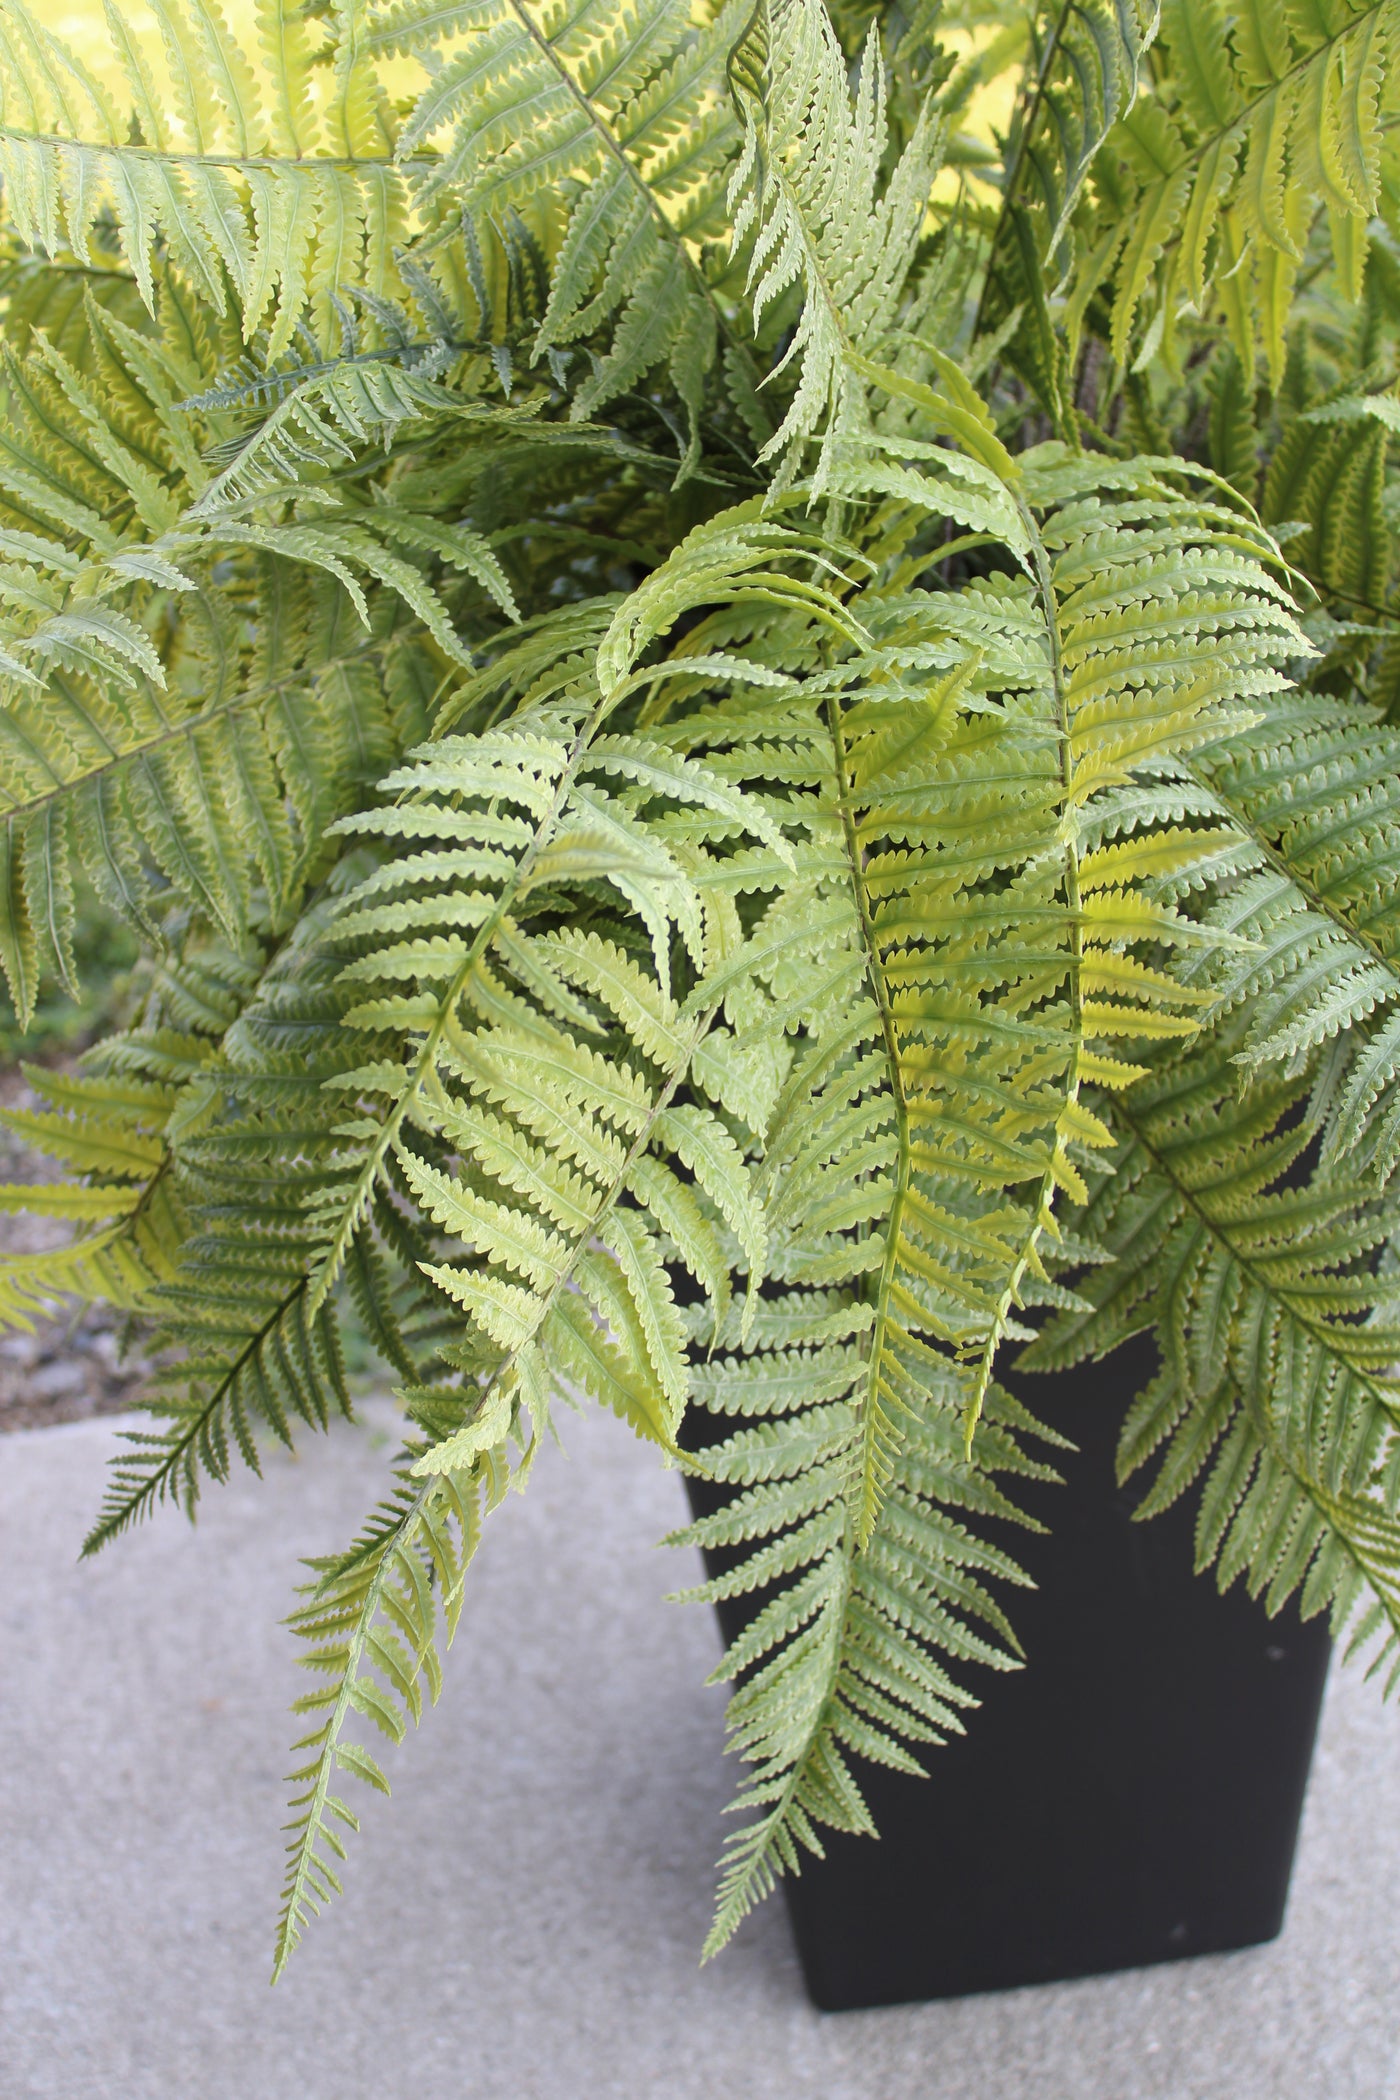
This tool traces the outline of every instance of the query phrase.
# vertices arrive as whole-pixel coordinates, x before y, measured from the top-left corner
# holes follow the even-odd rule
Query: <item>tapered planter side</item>
[[[1267,1941],[1280,1931],[1330,1648],[1325,1618],[1303,1623],[1292,1604],[1273,1620],[1238,1584],[1223,1596],[1191,1567],[1195,1496],[1147,1524],[1130,1521],[1142,1488],[1117,1489],[1112,1457],[1125,1406],[1149,1367],[1145,1348],[1125,1349],[1104,1363],[1021,1383],[1026,1402],[1080,1447],[1057,1461],[1067,1484],[1021,1492],[1021,1502],[1054,1528],[1041,1537],[1008,1526],[998,1534],[1038,1585],[1008,1600],[1028,1661],[1020,1672],[962,1671],[982,1701],[964,1736],[928,1753],[928,1781],[860,1764],[859,1777],[882,1837],[877,1841],[823,1833],[828,1855],[783,1883],[808,1989],[819,2008],[838,2010],[992,1990],[1116,1970]],[[754,1612],[753,1598],[720,1609],[727,1638]],[[719,1490],[690,1482],[696,1512],[716,1506]]]

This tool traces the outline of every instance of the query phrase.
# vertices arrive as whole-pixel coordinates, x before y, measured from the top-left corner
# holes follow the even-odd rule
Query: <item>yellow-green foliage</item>
[[[1,0],[0,961],[21,1026],[54,984],[78,989],[77,901],[89,888],[142,944],[141,1004],[11,1124],[70,1176],[0,1194],[72,1222],[68,1246],[0,1267],[0,1314],[20,1322],[53,1298],[107,1297],[143,1324],[154,1427],[128,1441],[89,1545],[348,1408],[346,1323],[383,1359],[408,1423],[389,1495],[345,1554],[317,1563],[294,1621],[309,1669],[277,1968],[336,1881],[353,1812],[342,1776],[388,1791],[360,1723],[398,1739],[435,1693],[482,1523],[528,1475],[560,1391],[595,1402],[730,1496],[679,1538],[745,1552],[697,1595],[756,1600],[724,1664],[746,1816],[726,1850],[713,1948],[825,1827],[868,1830],[860,1760],[911,1770],[974,1703],[977,1668],[1015,1666],[1014,1562],[978,1535],[1055,1442],[998,1379],[1000,1357],[1065,1364],[1155,1327],[1163,1370],[1125,1420],[1124,1471],[1157,1458],[1148,1512],[1201,1481],[1200,1560],[1395,1653],[1400,1642],[1393,1291],[1400,1086],[1392,448],[1400,300],[1385,116],[1399,0],[1371,8],[1055,6],[1035,13],[626,0],[260,7],[236,38],[210,0],[159,0],[149,32],[112,11],[105,57],[66,51],[20,0]],[[1012,120],[995,146],[970,114],[1010,75]]]

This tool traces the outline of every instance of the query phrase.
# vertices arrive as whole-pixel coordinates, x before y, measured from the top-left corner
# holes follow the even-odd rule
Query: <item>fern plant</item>
[[[68,49],[21,0],[0,0],[4,405],[0,449],[0,959],[20,1027],[54,984],[79,994],[74,915],[90,893],[141,942],[140,998],[71,1073],[35,1076],[40,1105],[5,1119],[70,1176],[0,1192],[71,1222],[68,1244],[0,1266],[0,1313],[21,1324],[55,1299],[101,1297],[127,1309],[154,1364],[150,1428],[128,1437],[88,1546],[349,1409],[346,1325],[369,1338],[403,1407],[406,1437],[385,1498],[344,1553],[318,1563],[293,1619],[308,1669],[276,1969],[332,1892],[356,1817],[345,1781],[387,1792],[372,1733],[399,1739],[436,1692],[482,1524],[528,1476],[560,1395],[603,1406],[725,1498],[677,1539],[738,1554],[697,1596],[753,1599],[721,1669],[744,1778],[710,1947],[829,1830],[867,1831],[861,1760],[911,1770],[975,1706],[978,1668],[1016,1666],[1015,1563],[983,1534],[1057,1443],[997,1377],[1001,1361],[1063,1366],[1154,1329],[1162,1370],[1124,1412],[1123,1472],[1156,1461],[1144,1514],[1201,1483],[1198,1559],[1278,1606],[1294,1595],[1392,1670],[1400,1650],[1396,1162],[1400,1162],[1399,648],[1392,595],[1400,190],[1388,141],[1397,4],[1117,6],[706,4],[260,0],[247,37],[209,0],[158,0],[149,39],[109,10],[106,39]],[[1010,92],[1005,138],[981,124],[987,86]]]

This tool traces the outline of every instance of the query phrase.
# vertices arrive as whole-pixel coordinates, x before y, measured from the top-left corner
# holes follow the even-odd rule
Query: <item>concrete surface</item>
[[[706,1615],[661,1602],[691,1571],[651,1543],[680,1514],[681,1489],[612,1421],[567,1422],[568,1459],[551,1453],[524,1500],[511,1498],[484,1544],[443,1700],[398,1764],[394,1802],[371,1799],[342,1900],[313,1930],[276,1993],[265,1982],[277,1891],[292,1644],[280,1625],[300,1554],[342,1543],[377,1496],[388,1452],[382,1418],[207,1496],[197,1535],[171,1512],[88,1567],[73,1558],[115,1433],[110,1419],[28,1432],[0,1441],[0,2088],[8,2100],[693,2100],[1221,2100],[1369,2100],[1400,2095],[1400,1718],[1352,1673],[1333,1678],[1285,1939],[1272,1948],[1085,1983],[919,2008],[822,2018],[805,2005],[780,1908],[770,1904],[718,1964],[696,1968],[729,1771],[720,1764],[721,1698],[701,1685],[716,1648]]]

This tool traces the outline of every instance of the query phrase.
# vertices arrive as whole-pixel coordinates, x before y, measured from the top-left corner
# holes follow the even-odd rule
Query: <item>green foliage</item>
[[[1365,224],[1380,200],[1383,108],[1400,14],[1390,0],[1360,5],[1276,7],[1267,0],[1248,0],[1231,15],[1217,0],[1163,0],[1163,81],[1123,116],[1094,172],[1100,210],[1083,212],[1081,269],[1112,294],[1111,341],[1115,356],[1126,357],[1140,313],[1146,313],[1148,356],[1175,331],[1178,301],[1185,299],[1203,316],[1218,301],[1246,373],[1262,344],[1274,384],[1281,375],[1290,301],[1315,214],[1325,206],[1337,270],[1350,296],[1357,296],[1365,260]]]
[[[18,0],[6,0],[0,15],[0,149],[10,222],[25,244],[52,250],[62,238],[85,266],[105,220],[114,222],[147,306],[156,305],[156,257],[162,253],[220,316],[236,305],[247,337],[270,315],[274,356],[287,345],[308,299],[325,314],[337,288],[353,281],[381,294],[397,283],[393,252],[404,233],[408,202],[387,99],[375,81],[363,7],[355,0],[336,8],[329,39],[302,10],[259,0],[259,54],[239,48],[215,0],[154,0],[171,94],[158,88],[148,53],[116,7],[106,9],[111,46],[125,85],[120,104],[102,79]],[[328,59],[333,69],[333,89],[323,104],[312,93],[313,76]]]
[[[717,1413],[760,1419],[705,1453],[710,1470],[751,1490],[729,1511],[684,1535],[701,1544],[753,1538],[756,1552],[724,1586],[743,1591],[794,1576],[730,1650],[721,1675],[751,1672],[730,1706],[731,1727],[755,1769],[741,1802],[757,1814],[730,1842],[715,1947],[820,1825],[869,1827],[848,1752],[907,1769],[909,1752],[963,1700],[926,1649],[992,1660],[968,1612],[1004,1635],[1004,1620],[967,1574],[980,1549],[948,1537],[945,1506],[999,1507],[989,1475],[1020,1463],[1006,1394],[981,1421],[995,1350],[1023,1304],[1054,1297],[1044,1260],[1060,1235],[1056,1198],[1084,1199],[1083,1163],[1110,1138],[1088,1090],[1122,1088],[1141,1072],[1118,1048],[1194,1034],[1193,995],[1141,952],[1194,948],[1211,937],[1149,893],[1157,868],[1149,843],[1125,833],[1114,794],[1136,769],[1192,747],[1247,690],[1268,693],[1280,683],[1272,664],[1297,638],[1278,587],[1220,535],[1214,510],[1160,481],[1046,448],[1008,473],[1025,573],[935,594],[872,581],[845,604],[874,643],[845,649],[753,728],[792,739],[782,777],[811,794],[812,845],[835,862],[783,949],[784,980],[770,987],[806,1037],[766,1124],[762,1180],[783,1296],[767,1301],[745,1353],[707,1365],[694,1396]],[[945,508],[934,447],[903,471],[901,497],[935,515]],[[1174,841],[1175,862],[1189,880],[1219,852],[1216,830]],[[1116,649],[1135,665],[1132,688],[1107,669]],[[906,1640],[911,1594],[919,1596],[919,1647]],[[723,710],[704,715],[711,748],[726,732]],[[712,1348],[733,1340],[723,1327],[699,1335]]]
[[[356,1819],[341,1779],[388,1790],[361,1724],[399,1740],[436,1692],[482,1523],[530,1474],[559,1397],[600,1405],[728,1498],[676,1537],[728,1556],[695,1596],[754,1600],[720,1670],[744,1780],[710,1949],[827,1829],[868,1831],[861,1762],[905,1769],[969,1718],[980,1667],[1017,1667],[1014,1560],[982,1535],[1059,1441],[998,1380],[1000,1357],[1066,1365],[1152,1327],[1163,1369],[1124,1424],[1123,1472],[1158,1461],[1142,1513],[1198,1491],[1200,1563],[1342,1625],[1394,1669],[1400,1619],[1394,1251],[1400,1226],[1400,928],[1396,900],[1400,632],[1393,607],[1400,179],[1387,139],[1395,7],[1057,8],[669,4],[260,5],[257,50],[240,50],[207,0],[163,0],[148,43],[113,12],[103,80],[18,4],[1,0],[0,957],[22,1031],[81,985],[91,904],[140,952],[128,1009],[10,1125],[69,1172],[0,1196],[70,1222],[69,1243],[0,1267],[0,1315],[101,1296],[142,1323],[153,1426],[128,1439],[88,1546],[351,1410],[346,1343],[387,1367],[408,1425],[389,1494],[345,1553],[316,1562],[293,1621],[309,1669],[276,1968],[330,1893]],[[978,87],[1011,88],[1006,139],[976,133]]]
[[[1113,1110],[1122,1144],[1087,1213],[1094,1239],[1113,1257],[1150,1239],[1152,1258],[1098,1271],[1084,1286],[1093,1309],[1060,1314],[1029,1352],[1030,1362],[1064,1365],[1101,1352],[1147,1323],[1163,1338],[1164,1367],[1128,1414],[1119,1449],[1122,1476],[1161,1458],[1142,1513],[1165,1508],[1204,1473],[1196,1533],[1198,1567],[1216,1564],[1221,1588],[1240,1575],[1275,1608],[1299,1590],[1305,1611],[1332,1607],[1334,1626],[1352,1621],[1354,1648],[1380,1635],[1376,1662],[1389,1662],[1394,1683],[1400,1635],[1400,1541],[1393,1512],[1393,1444],[1398,1402],[1391,1370],[1397,1341],[1389,1279],[1375,1274],[1368,1257],[1394,1227],[1368,1185],[1322,1173],[1303,1188],[1286,1181],[1309,1142],[1308,1124],[1293,1120],[1304,1092],[1298,1080],[1270,1074],[1241,1091],[1230,1054],[1239,1030],[1225,1026],[1205,1051],[1169,1061]]]
[[[424,1487],[403,1476],[399,1493],[380,1507],[345,1558],[310,1563],[318,1579],[306,1587],[307,1602],[292,1615],[291,1624],[310,1649],[297,1659],[330,1682],[297,1699],[297,1713],[323,1717],[294,1747],[314,1754],[288,1777],[294,1792],[288,1869],[277,1933],[277,1974],[295,1947],[306,1924],[342,1885],[326,1854],[345,1859],[343,1831],[358,1831],[358,1816],[332,1788],[341,1773],[386,1795],[391,1789],[376,1759],[363,1744],[343,1739],[342,1728],[351,1714],[359,1715],[394,1743],[403,1741],[408,1720],[422,1718],[421,1677],[435,1699],[441,1680],[438,1627],[450,1643],[460,1612],[466,1573],[479,1538],[482,1516],[499,1501],[508,1477],[489,1452]]]
[[[89,891],[75,894],[72,946],[78,997],[59,984],[42,987],[28,1029],[0,1014],[0,1060],[9,1069],[27,1054],[49,1063],[81,1048],[120,1023],[137,986],[139,947],[129,928],[101,909]]]
[[[575,12],[558,5],[532,9],[524,0],[469,0],[449,7],[399,0],[367,31],[366,53],[415,53],[429,69],[429,81],[401,129],[400,155],[433,143],[439,150],[416,191],[420,202],[450,201],[451,210],[498,219],[548,189],[558,198],[562,216],[535,356],[579,341],[607,322],[612,340],[574,393],[576,413],[589,415],[628,389],[664,359],[672,390],[691,418],[686,468],[699,458],[695,424],[722,317],[691,246],[720,232],[724,173],[734,140],[733,116],[723,89],[725,61],[745,15],[738,0],[721,10],[637,6],[621,0]]]
[[[150,1303],[154,1292],[175,1274],[185,1227],[184,1204],[167,1166],[160,1128],[171,1106],[169,1090],[143,1083],[106,1084],[94,1078],[48,1072],[30,1065],[25,1073],[41,1107],[0,1111],[7,1128],[81,1179],[71,1183],[21,1184],[0,1189],[3,1207],[76,1222],[78,1228],[68,1244],[36,1254],[6,1256],[0,1263],[0,1312],[9,1325],[29,1329],[33,1314],[54,1299],[72,1295],[137,1311]]]
[[[1357,723],[1353,711],[1335,702],[1301,697],[1272,712],[1267,726],[1207,747],[1192,767],[1219,795],[1221,808],[1247,835],[1234,859],[1240,878],[1205,918],[1247,942],[1217,975],[1221,1014],[1240,1008],[1248,1017],[1235,1060],[1247,1067],[1306,1056],[1325,1045],[1329,1049],[1321,1107],[1327,1156],[1349,1155],[1373,1168],[1383,1185],[1400,1157],[1400,1104],[1396,1092],[1400,1020],[1393,1011],[1400,988],[1397,966],[1397,868],[1394,848],[1400,739],[1392,727]]]
[[[743,152],[730,186],[735,248],[754,230],[747,274],[755,324],[791,283],[801,282],[805,295],[792,339],[777,369],[795,360],[801,376],[786,417],[759,454],[760,461],[787,453],[773,484],[775,494],[788,487],[799,470],[806,441],[820,429],[825,435],[812,493],[819,494],[844,440],[865,427],[864,398],[854,359],[879,353],[895,317],[939,159],[940,134],[927,103],[882,195],[879,176],[887,144],[885,72],[873,32],[864,52],[854,109],[850,102],[843,54],[826,13],[799,0],[758,7],[745,43],[736,51],[731,74],[746,114]]]

